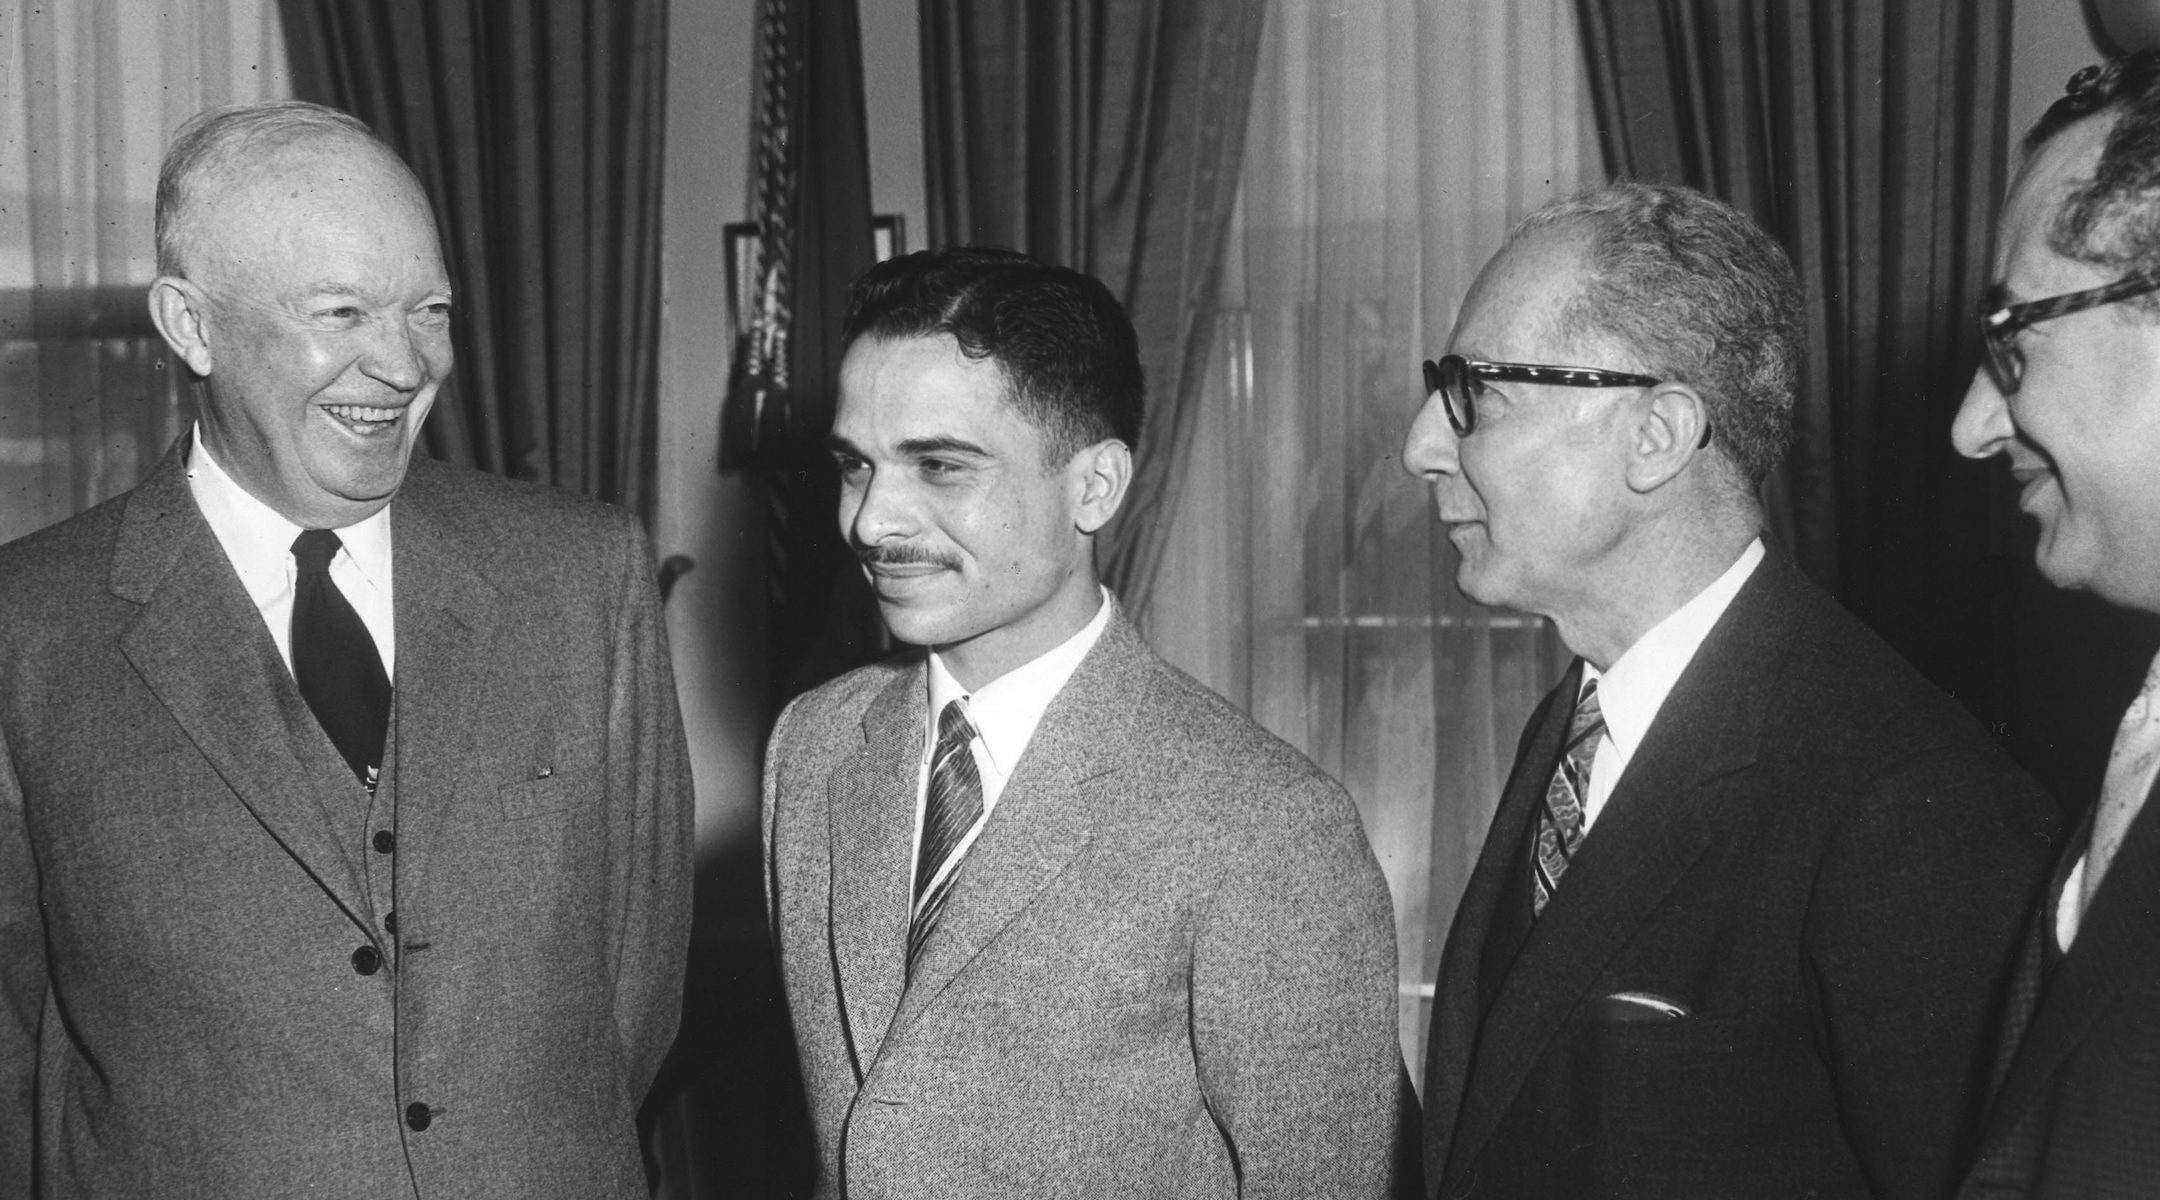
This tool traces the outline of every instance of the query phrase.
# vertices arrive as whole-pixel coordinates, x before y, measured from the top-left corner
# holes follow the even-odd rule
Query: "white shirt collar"
[[[1602,674],[1585,661],[1583,676],[1586,684],[1595,679],[1608,737],[1620,756],[1610,777],[1616,780],[1650,728],[1669,693],[1706,638],[1765,555],[1764,543],[1757,537],[1722,575],[1644,634]],[[1602,773],[1605,765],[1601,760],[1594,768]]]
[[[252,598],[260,605],[266,596],[290,588],[291,546],[303,529],[246,490],[223,469],[206,445],[199,421],[193,432],[187,468],[190,491]],[[389,505],[355,524],[336,530],[345,555],[366,580],[387,593],[391,566]]]
[[[927,746],[936,743],[936,717],[952,699],[960,699],[980,737],[980,745],[999,779],[1010,776],[1049,706],[1106,629],[1115,602],[1105,587],[1097,612],[1085,626],[1056,647],[969,694],[951,675],[935,650],[930,653],[928,675]]]

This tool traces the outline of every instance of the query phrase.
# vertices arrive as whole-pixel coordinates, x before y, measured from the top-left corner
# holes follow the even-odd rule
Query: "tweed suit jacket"
[[[2160,1193],[2160,815],[2160,795],[2150,795],[2119,848],[2069,950],[2050,964],[2057,903],[2066,874],[2089,847],[2093,811],[2066,847],[2026,938],[2026,951],[2011,990],[2004,1054],[1977,1161],[1960,1194],[1965,1200],[2130,1200]]]
[[[0,549],[0,1196],[227,1200],[238,1197],[642,1197],[647,1193],[633,1118],[676,1028],[688,919],[690,805],[687,766],[647,551],[633,518],[595,502],[416,459],[391,509],[396,652],[392,729],[382,788],[396,795],[394,828],[370,821],[371,804],[306,708],[262,620],[187,489],[183,441],[135,492]]]
[[[1385,1195],[1396,1130],[1398,1054],[1394,931],[1388,892],[1347,795],[1306,760],[1154,654],[1119,614],[1052,703],[960,870],[941,919],[908,978],[909,869],[927,701],[924,654],[860,670],[796,700],[779,721],[768,752],[764,812],[772,912],[820,1157],[819,1197],[1352,1197]]]
[[[1529,921],[1528,834],[1565,736],[1581,671],[1573,669],[1534,715],[1442,957],[1426,1071],[1426,1172],[1436,1197],[1933,1198],[1951,1193],[1972,1146],[1999,1017],[1997,1000],[2052,847],[2053,809],[1971,720],[1774,553],[1757,567],[1679,678],[1541,917]],[[1684,1006],[1686,1016],[1652,1019],[1621,994],[1644,993]]]

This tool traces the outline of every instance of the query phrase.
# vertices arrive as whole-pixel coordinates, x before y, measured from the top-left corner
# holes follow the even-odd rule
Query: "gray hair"
[[[1590,236],[1583,289],[1562,312],[1562,329],[1573,340],[1601,334],[1631,349],[1645,374],[1690,385],[1705,399],[1715,447],[1751,492],[1781,459],[1791,440],[1799,367],[1804,351],[1802,292],[1790,263],[1779,245],[1740,211],[1703,193],[1677,185],[1621,181],[1547,205],[1525,218],[1509,236],[1510,243],[1536,231],[1581,223]]]
[[[2113,116],[2091,177],[2070,189],[2046,231],[2049,248],[2064,257],[2128,274],[2160,271],[2160,52],[2147,50],[2084,68],[2071,77],[2066,89],[2025,137],[2022,148],[2027,159],[2064,130],[2090,117]],[[2160,295],[2148,294],[2125,302],[2149,315],[2160,314]]]
[[[315,138],[348,138],[370,145],[404,169],[403,160],[364,123],[340,110],[302,101],[278,101],[213,108],[194,115],[178,128],[161,164],[156,193],[155,216],[156,263],[159,274],[185,278],[187,263],[186,212],[206,182],[234,168],[245,153],[271,150]]]

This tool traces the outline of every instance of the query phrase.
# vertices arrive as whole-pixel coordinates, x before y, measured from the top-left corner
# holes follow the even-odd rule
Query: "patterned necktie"
[[[2080,917],[2089,910],[2095,895],[2130,826],[2146,800],[2154,780],[2154,763],[2160,760],[2160,657],[2155,657],[2139,694],[2127,708],[2115,737],[2095,818],[2079,904]]]
[[[372,792],[376,784],[386,736],[392,689],[374,642],[362,620],[331,579],[328,566],[342,544],[334,532],[326,530],[306,530],[293,542],[292,551],[298,567],[290,629],[292,668],[299,691],[327,735],[362,784]]]
[[[1546,791],[1539,815],[1532,865],[1533,913],[1540,916],[1585,836],[1585,802],[1595,755],[1605,729],[1594,680],[1586,682],[1577,701],[1566,744]]]
[[[914,885],[915,908],[909,931],[907,962],[910,971],[925,941],[933,931],[957,873],[957,865],[941,879],[937,879],[938,869],[954,856],[962,840],[981,818],[984,810],[981,775],[969,747],[977,734],[967,717],[960,700],[949,701],[939,715],[939,735],[931,762],[924,812],[922,837]]]

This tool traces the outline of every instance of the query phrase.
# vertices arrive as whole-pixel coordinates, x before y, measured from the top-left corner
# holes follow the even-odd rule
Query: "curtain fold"
[[[557,485],[631,507],[650,522],[655,498],[660,218],[666,11],[665,0],[570,0],[542,5],[493,5],[474,0],[281,0],[297,96],[344,109],[370,124],[415,170],[434,203],[457,295],[454,334],[458,363],[423,431],[426,448],[435,456],[512,477]]]
[[[1975,307],[1986,285],[1991,227],[2006,180],[2011,0],[1917,0],[1895,5],[1736,0],[1578,0],[1606,164],[1615,174],[1689,184],[1733,203],[1783,242],[1807,291],[1808,345],[1794,451],[1769,488],[1774,525],[1800,564],[1931,677],[1991,722],[2005,716],[2011,671],[2007,632],[2017,586],[2009,507],[1994,473],[1955,456],[1947,428],[1978,359]]]
[[[1576,44],[1570,0],[1270,0],[1257,71],[1235,210],[1193,422],[1183,496],[1171,516],[1148,631],[1157,648],[1341,779],[1355,801],[1395,898],[1405,1060],[1420,1070],[1430,982],[1460,893],[1477,858],[1524,720],[1565,669],[1565,652],[1542,619],[1475,606],[1455,589],[1456,558],[1424,489],[1401,471],[1398,454],[1409,421],[1424,399],[1419,362],[1442,353],[1463,292],[1521,214],[1598,178],[1579,58],[1552,49]]]
[[[1232,210],[1265,5],[1239,0],[922,0],[920,8],[929,238],[930,245],[981,244],[1011,248],[1100,277],[1123,302],[1137,329],[1150,398],[1132,489],[1123,512],[1104,535],[1105,578],[1146,628],[1195,421],[1223,243]]]

